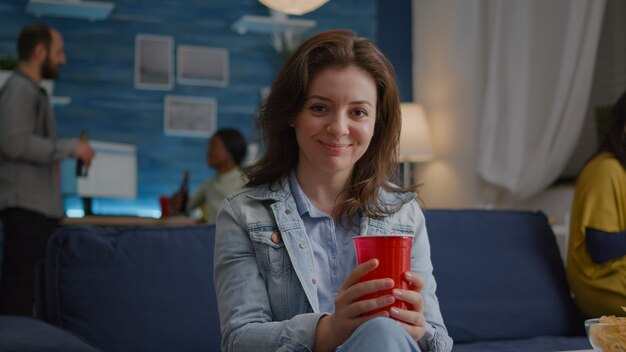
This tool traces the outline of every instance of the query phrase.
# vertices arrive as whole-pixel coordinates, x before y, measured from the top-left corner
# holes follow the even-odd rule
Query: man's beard
[[[43,79],[57,79],[59,76],[59,66],[54,66],[50,61],[47,57],[41,68],[41,74]]]

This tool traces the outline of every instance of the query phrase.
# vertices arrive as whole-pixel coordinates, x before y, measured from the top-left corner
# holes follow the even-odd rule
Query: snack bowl
[[[626,317],[604,316],[600,318],[588,319],[585,322],[585,327],[589,341],[595,352],[626,351]]]

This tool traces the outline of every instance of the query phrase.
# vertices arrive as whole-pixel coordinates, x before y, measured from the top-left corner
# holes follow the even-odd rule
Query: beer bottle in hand
[[[81,177],[86,177],[88,174],[88,166],[84,164],[82,160],[78,159],[77,158],[76,165],[76,176]],[[80,141],[86,142],[88,139],[87,132],[83,130],[80,135]]]

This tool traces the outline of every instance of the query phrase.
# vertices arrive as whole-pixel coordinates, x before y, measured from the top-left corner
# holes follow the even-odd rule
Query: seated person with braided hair
[[[217,131],[209,140],[207,148],[207,165],[216,170],[215,174],[207,179],[202,184],[189,199],[185,208],[188,211],[201,207],[203,211],[203,220],[209,223],[215,223],[217,212],[223,200],[230,194],[243,188],[246,181],[245,177],[242,173],[240,166],[246,155],[247,145],[245,140],[241,133],[234,129],[225,128]]]

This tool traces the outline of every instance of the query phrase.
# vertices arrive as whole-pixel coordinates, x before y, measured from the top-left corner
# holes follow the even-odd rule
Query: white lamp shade
[[[273,9],[289,15],[302,15],[309,12],[313,11],[330,0],[259,0],[262,4],[271,9]]]
[[[403,103],[401,106],[402,126],[399,149],[399,161],[404,162],[417,162],[426,161],[432,159],[433,153],[428,123],[423,109],[419,104],[411,103]]]

